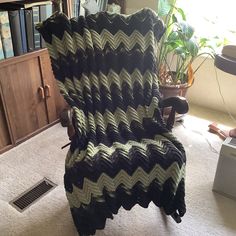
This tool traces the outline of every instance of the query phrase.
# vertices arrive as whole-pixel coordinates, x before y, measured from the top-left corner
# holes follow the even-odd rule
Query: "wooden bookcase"
[[[61,111],[67,107],[66,103],[60,94],[52,71],[51,64],[47,49],[41,49],[23,55],[5,59],[0,61],[0,153],[1,153],[15,146],[52,125],[58,122]],[[0,0],[0,4],[3,3],[10,2],[13,0]]]

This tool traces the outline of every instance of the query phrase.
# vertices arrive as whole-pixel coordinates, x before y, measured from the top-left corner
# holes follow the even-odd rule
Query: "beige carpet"
[[[58,124],[17,147],[0,156],[0,236],[72,236],[77,234],[72,221],[64,191],[63,184],[64,161],[67,150],[61,150],[60,147],[67,143],[66,130]],[[222,141],[216,136],[207,132],[207,128],[208,122],[186,115],[184,124],[176,127],[173,131],[183,143],[186,149],[187,155],[186,196],[187,212],[181,224],[176,224],[170,217],[166,218],[161,215],[159,209],[152,204],[146,209],[136,206],[130,211],[120,210],[113,220],[108,220],[106,226],[105,230],[97,231],[97,236],[143,236],[190,235],[236,235],[236,201],[224,197],[211,191],[219,152]],[[8,204],[11,199],[44,177],[46,177],[60,185],[21,214]]]

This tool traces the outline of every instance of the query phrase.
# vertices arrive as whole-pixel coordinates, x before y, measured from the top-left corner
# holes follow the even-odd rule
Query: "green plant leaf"
[[[192,58],[193,56],[193,58],[196,57],[198,54],[199,48],[197,42],[195,40],[191,39],[190,40],[186,42],[186,47],[189,52]]]
[[[169,1],[170,0],[158,0],[158,7],[157,12],[160,17],[165,16],[169,13],[172,7]]]
[[[167,42],[170,42],[179,40],[179,36],[177,32],[176,31],[172,31],[168,36],[167,38]]]
[[[185,60],[187,55],[186,53],[186,49],[183,48],[183,47],[179,47],[175,49],[174,53],[179,56],[182,60]]]
[[[189,24],[185,21],[180,21],[182,22],[179,22],[177,26],[178,26],[178,30],[180,34],[181,32],[184,37],[186,41],[187,40],[188,40],[193,36],[194,32],[194,28]]]
[[[172,23],[176,23],[178,21],[176,16],[175,15],[174,13],[172,16]]]
[[[208,41],[209,43],[209,39],[205,38],[201,38],[200,37],[199,42],[200,47],[204,47],[205,46]]]
[[[176,40],[176,42],[174,41],[172,42],[170,42],[166,43],[166,54],[167,54],[173,51],[177,48],[180,47],[180,46]]]
[[[181,15],[182,19],[182,20],[186,21],[186,16],[182,8],[176,8],[177,12]]]

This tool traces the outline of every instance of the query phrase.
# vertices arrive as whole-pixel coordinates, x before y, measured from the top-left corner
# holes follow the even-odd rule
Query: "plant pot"
[[[159,90],[161,94],[163,99],[170,97],[179,96],[185,97],[188,89],[190,87],[186,82],[185,84],[175,85],[159,85]]]
[[[185,97],[188,89],[191,86],[186,83],[185,84],[175,85],[159,85],[159,90],[162,96],[162,100],[163,99],[170,97],[174,97],[179,96]],[[170,113],[171,109],[170,107],[166,107],[168,108],[164,108],[164,110],[163,114],[164,118],[168,117]],[[176,120],[178,120],[184,115],[179,114],[176,114]]]

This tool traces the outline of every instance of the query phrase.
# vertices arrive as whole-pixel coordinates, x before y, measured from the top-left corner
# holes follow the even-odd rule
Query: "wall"
[[[236,97],[236,76],[231,75],[220,70],[214,67],[214,62],[211,58],[204,63],[204,64],[198,72],[197,70],[195,81],[193,85],[189,90],[187,96],[189,102],[205,107],[220,111],[226,112],[226,107],[222,100],[222,98],[219,91],[219,87],[217,81],[217,75],[219,82],[220,86],[223,97],[227,106],[232,113],[236,115],[236,103],[235,105]]]
[[[126,0],[126,13],[129,14],[130,14],[142,8],[147,7],[152,8],[154,10],[158,9],[157,8],[157,0]]]

